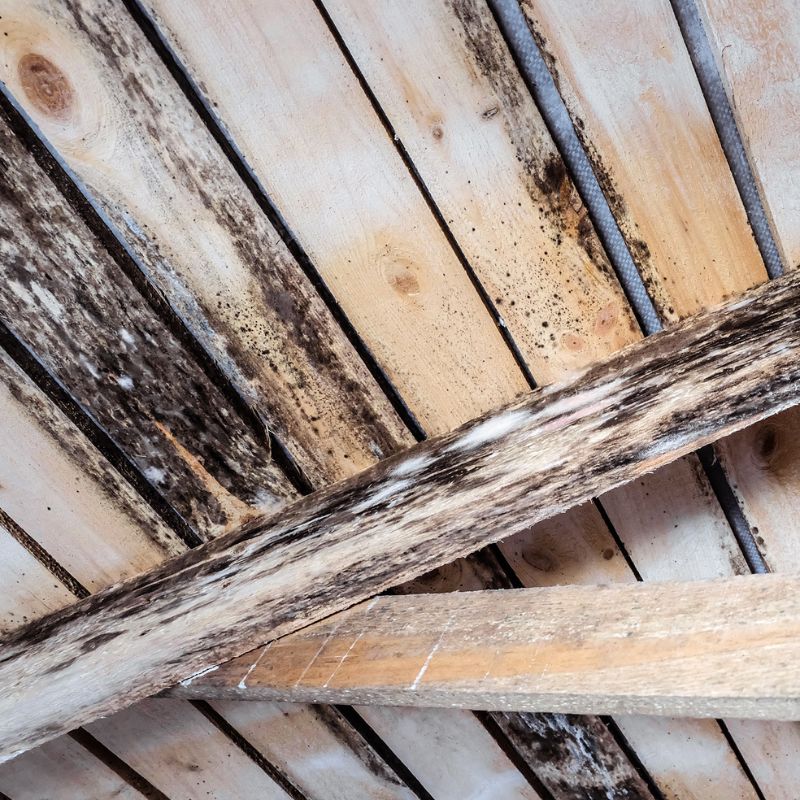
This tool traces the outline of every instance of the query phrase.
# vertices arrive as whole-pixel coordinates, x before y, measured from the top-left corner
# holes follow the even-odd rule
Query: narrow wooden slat
[[[528,388],[506,345],[387,135],[311,0],[260,3],[242,0],[225,4],[158,0],[144,5],[151,9],[161,29],[226,126],[347,315],[427,432],[440,433],[506,401]],[[264,136],[264,120],[270,120],[270,136]]]
[[[649,0],[631,5],[585,0],[568,5],[552,0],[522,1],[522,8],[550,60],[559,87],[634,258],[643,273],[659,312],[670,321],[705,307],[708,295],[730,297],[766,279],[766,274],[690,60],[668,0]],[[693,277],[679,282],[675,273]]]
[[[800,263],[800,228],[796,219],[800,210],[796,190],[800,169],[797,141],[798,121],[800,117],[800,93],[797,86],[797,75],[800,68],[800,15],[796,5],[788,0],[769,0],[762,2],[747,0],[699,0],[698,5],[718,69],[725,85],[736,122],[784,263],[787,268],[796,268]]]
[[[4,281],[0,282],[0,316],[83,406],[87,408],[160,493],[169,493],[172,506],[200,530],[215,532],[249,519],[256,507],[266,511],[294,493],[271,458],[268,448],[233,411],[228,401],[178,339],[156,315],[79,218],[0,116],[0,166],[3,176],[0,204],[2,211]]]
[[[585,372],[572,382],[538,391],[526,400],[386,461],[351,480],[298,501],[289,508],[211,542],[144,575],[111,588],[7,639],[0,654],[0,678],[9,689],[1,704],[4,758],[51,737],[57,732],[132,703],[196,671],[236,655],[258,643],[284,635],[394,584],[522,529],[602,491],[632,479],[715,438],[798,401],[800,326],[795,310],[800,294],[800,274],[791,274],[711,313],[701,314]]]
[[[548,383],[559,378],[566,369],[579,368],[639,338],[635,322],[595,231],[542,119],[483,0],[463,0],[450,4],[418,0],[402,7],[392,2],[361,3],[356,0],[335,0],[324,5],[454,234],[513,336],[537,382]]]
[[[779,576],[759,577],[745,576],[710,582],[649,583],[380,597],[266,646],[253,668],[237,678],[221,669],[205,676],[204,691],[227,698],[467,708],[493,710],[607,714],[636,713],[674,716],[800,719],[800,578]]]
[[[120,4],[74,1],[59,3],[0,1],[0,77],[123,235],[161,292],[292,454],[312,483],[348,476],[412,440],[312,286],[131,17]],[[47,95],[49,86],[62,86],[59,96]]]

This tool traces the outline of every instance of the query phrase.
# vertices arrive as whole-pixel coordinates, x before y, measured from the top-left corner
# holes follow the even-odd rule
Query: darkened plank
[[[0,680],[7,690],[0,703],[2,756],[6,758],[78,724],[120,708],[255,645],[289,633],[397,583],[523,529],[574,504],[652,470],[714,439],[795,404],[800,396],[800,319],[795,311],[800,300],[800,273],[782,278],[712,312],[704,312],[584,372],[568,383],[539,390],[528,398],[385,461],[350,480],[303,499],[268,518],[255,521],[147,573],[89,598],[9,637],[0,652]]]
[[[2,8],[0,77],[120,232],[155,286],[239,391],[276,434],[314,485],[348,476],[413,441],[307,277],[122,3],[78,0],[57,3],[10,0]]]
[[[80,220],[4,120],[0,119],[0,247],[4,279],[0,284],[0,316],[114,440],[154,486],[203,536],[239,524],[261,510],[269,509],[295,494],[271,458],[266,441],[261,441],[234,412],[226,398],[118,268],[115,262]]]

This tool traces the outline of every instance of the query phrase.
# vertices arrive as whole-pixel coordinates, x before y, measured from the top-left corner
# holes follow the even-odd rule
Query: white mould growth
[[[499,439],[520,427],[530,418],[530,413],[525,410],[512,410],[480,423],[451,444],[445,451],[448,452],[473,449],[482,445]]]

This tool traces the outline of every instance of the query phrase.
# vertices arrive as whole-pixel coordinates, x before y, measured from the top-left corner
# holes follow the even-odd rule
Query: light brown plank
[[[385,461],[356,478],[303,499],[284,510],[176,558],[142,576],[113,587],[4,640],[0,677],[10,689],[2,702],[4,758],[51,737],[59,731],[126,706],[187,676],[273,638],[278,638],[386,588],[544,519],[601,491],[633,479],[721,435],[798,401],[800,323],[795,312],[800,292],[800,272],[775,281],[714,312],[703,313],[583,373],[573,382],[537,391],[528,399]],[[57,709],[52,702],[53,692],[61,698]]]
[[[161,0],[149,4],[162,30],[208,98],[348,316],[426,430],[432,434],[446,431],[526,390],[527,386],[494,324],[338,48],[311,0],[279,0],[267,3],[238,0],[226,4]],[[265,119],[270,121],[270,136],[264,136]]]
[[[320,298],[130,15],[120,4],[71,0],[65,3],[1,1],[0,13],[0,77],[126,239],[161,292],[297,460],[313,483],[348,476],[413,441]],[[55,85],[63,87],[58,97],[46,94]]]
[[[727,91],[733,113],[743,142],[786,268],[796,268],[800,262],[800,228],[797,221],[800,210],[796,189],[800,171],[797,131],[800,118],[800,89],[796,83],[800,67],[800,14],[796,5],[789,0],[766,0],[760,3],[749,0],[699,0],[698,5],[716,62]]]
[[[222,697],[343,703],[599,714],[635,713],[674,716],[800,719],[800,578],[779,576],[744,576],[709,582],[643,583],[380,597],[266,646],[259,659],[235,682],[232,673],[212,672],[205,677],[204,690]]]

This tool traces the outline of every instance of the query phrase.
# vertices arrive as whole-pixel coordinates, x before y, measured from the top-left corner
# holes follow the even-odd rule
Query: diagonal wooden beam
[[[382,590],[526,528],[577,503],[634,478],[715,439],[798,402],[800,398],[800,274],[795,272],[711,313],[705,313],[630,348],[562,385],[540,389],[516,404],[414,448],[367,471],[174,559],[143,575],[110,588],[15,633],[0,644],[0,758],[5,758],[170,686],[182,678],[324,618]]]
[[[677,716],[800,719],[800,576],[741,576],[711,581],[584,586],[378,597],[262,647],[245,666],[237,660],[194,679],[189,678],[170,691],[171,696],[357,704],[372,704],[597,714],[637,713]]]

